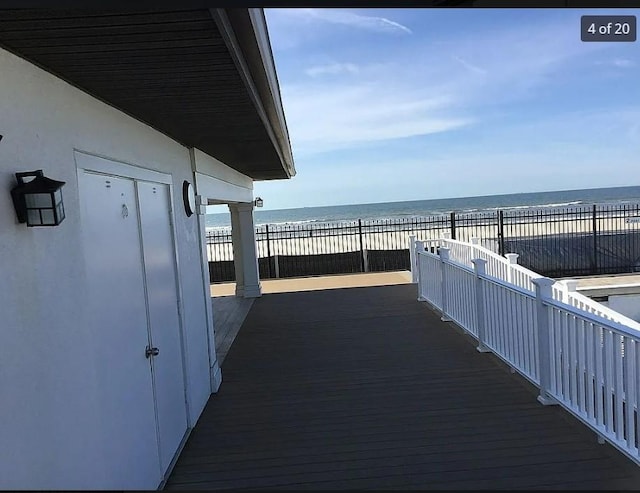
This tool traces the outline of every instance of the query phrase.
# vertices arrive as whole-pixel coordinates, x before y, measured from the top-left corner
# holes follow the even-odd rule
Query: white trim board
[[[84,170],[108,175],[126,177],[146,181],[150,181],[169,185],[173,185],[172,174],[164,173],[110,158],[99,156],[76,149],[74,149],[74,156],[78,170]]]

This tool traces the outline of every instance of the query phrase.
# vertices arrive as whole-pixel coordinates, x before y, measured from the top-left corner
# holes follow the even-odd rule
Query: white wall
[[[194,151],[194,167],[197,190],[198,194],[208,199],[215,200],[219,202],[244,202],[248,203],[253,201],[253,180],[248,177],[225,165],[221,162],[196,149]]]
[[[610,295],[607,302],[602,304],[604,304],[613,310],[626,316],[637,322],[640,322],[640,294],[625,294],[623,295]]]
[[[96,374],[105,371],[104,361],[91,348],[91,331],[105,330],[86,308],[88,303],[83,286],[86,280],[80,243],[79,202],[74,149],[171,174],[173,178],[174,214],[187,343],[191,422],[195,423],[210,393],[206,304],[209,298],[204,294],[197,216],[186,217],[182,210],[181,184],[184,179],[193,182],[189,150],[175,141],[0,48],[0,132],[4,137],[0,144],[0,343],[0,489],[90,489],[112,484],[115,477],[127,481],[111,468],[110,459],[100,445],[105,429],[104,423],[98,421]],[[47,177],[68,182],[63,189],[66,217],[60,226],[51,228],[29,228],[17,222],[9,191],[15,184],[14,172],[43,169]]]

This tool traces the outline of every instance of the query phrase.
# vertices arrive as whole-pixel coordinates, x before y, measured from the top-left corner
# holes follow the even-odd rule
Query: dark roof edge
[[[286,122],[284,114],[274,62],[267,31],[266,23],[262,9],[249,9],[232,8],[228,9],[209,9],[210,13],[226,43],[241,76],[244,80],[249,93],[282,164],[286,179],[296,175]],[[256,175],[255,179],[262,179]]]

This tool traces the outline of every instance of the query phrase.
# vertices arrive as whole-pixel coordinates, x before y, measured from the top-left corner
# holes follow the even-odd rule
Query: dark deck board
[[[609,445],[598,445],[594,434],[558,406],[543,406],[536,401],[536,389],[493,356],[476,352],[472,339],[463,335],[453,324],[440,322],[438,315],[424,303],[417,303],[414,285],[403,285],[265,295],[254,303],[223,364],[223,383],[219,392],[211,398],[190,437],[165,488],[169,489],[640,489],[640,468]]]

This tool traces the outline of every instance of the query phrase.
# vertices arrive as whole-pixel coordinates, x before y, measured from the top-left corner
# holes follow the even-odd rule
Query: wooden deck
[[[471,338],[462,334],[452,323],[443,323],[426,303],[417,302],[414,284],[265,295],[255,301],[223,364],[223,387],[211,399],[191,435],[165,489],[640,489],[640,468],[609,445],[599,445],[594,434],[558,406],[545,407],[537,402],[535,389],[491,355],[478,353]]]
[[[246,299],[241,297],[231,296],[221,296],[219,297],[212,297],[212,304],[214,321],[216,352],[220,366],[222,366],[225,358],[237,335],[255,299]]]

